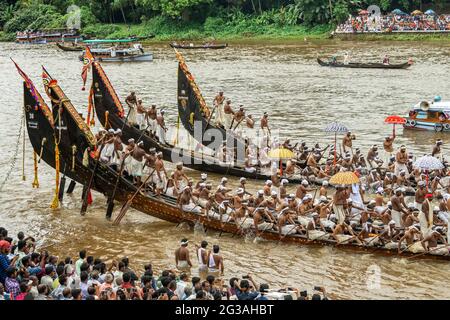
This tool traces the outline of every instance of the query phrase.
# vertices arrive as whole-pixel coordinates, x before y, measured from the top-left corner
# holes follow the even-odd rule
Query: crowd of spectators
[[[404,14],[400,15],[396,14],[382,15],[377,16],[375,15],[362,14],[357,16],[352,16],[345,22],[337,27],[335,33],[378,33],[401,32],[450,32],[450,15],[428,15],[424,14],[408,15]]]

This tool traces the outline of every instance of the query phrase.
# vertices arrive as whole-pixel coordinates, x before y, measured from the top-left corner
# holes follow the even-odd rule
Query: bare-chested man
[[[394,153],[393,143],[395,139],[395,136],[389,137],[391,136],[386,136],[384,142],[383,141],[383,146],[385,153],[385,162],[388,163],[390,158],[391,158],[393,151]]]
[[[143,148],[144,143],[141,140],[136,146],[131,153],[131,161],[130,166],[131,170],[130,174],[134,177],[138,186],[140,186],[141,182],[141,178],[143,173],[143,168],[144,164],[143,162],[145,154],[146,154]]]
[[[131,125],[135,125],[137,122],[137,110],[136,112],[137,99],[136,95],[134,91],[132,91],[129,96],[128,95],[125,101],[129,108],[128,120],[126,121]]]
[[[222,91],[220,91],[216,96],[213,101],[213,106],[218,109],[217,110],[216,123],[219,124],[224,125],[225,123],[225,119],[223,107],[223,104],[225,100],[224,92]]]
[[[162,144],[166,144],[167,143],[166,138],[166,133],[168,130],[168,129],[165,124],[164,116],[165,112],[164,110],[161,110],[159,115],[158,115],[156,119],[157,129],[157,135],[159,140]]]
[[[417,250],[414,250],[413,245],[419,246],[419,251],[423,251],[424,250],[421,244],[421,241],[423,238],[418,225],[412,225],[406,229],[404,235],[399,239],[398,244],[398,253],[400,254],[405,250],[406,250],[417,253]],[[405,240],[406,242],[406,248],[403,247],[402,244]]]
[[[415,196],[415,207],[420,210],[422,210],[422,205],[425,200],[425,197],[427,193],[428,193],[426,189],[426,185],[424,181],[419,181],[417,191],[416,189]]]
[[[442,144],[443,146],[443,142],[440,138],[438,141],[437,139],[435,146],[433,148],[432,152],[432,156],[438,158],[438,159],[442,159],[441,148]]]
[[[147,111],[146,116],[146,120],[148,124],[149,132],[150,130],[151,135],[156,135],[157,123],[156,118],[157,120],[157,109],[155,104],[153,104]]]
[[[394,220],[396,224],[396,227],[402,227],[402,214],[407,213],[407,207],[404,201],[403,194],[402,190],[399,188],[397,188],[394,196],[392,196],[390,200],[392,205],[392,210],[391,212],[392,220]]]
[[[377,157],[378,147],[377,145],[373,145],[369,150],[367,156],[367,162],[371,168],[376,168],[380,165],[379,164],[376,159]]]
[[[268,117],[269,117],[267,112],[264,112],[263,116],[261,119],[260,123],[260,127],[263,133],[263,136],[266,137],[266,140],[268,146],[269,144],[271,134],[271,130],[270,130]]]
[[[394,172],[394,175],[398,176],[401,170],[404,170],[407,178],[409,176],[409,172],[407,167],[408,159],[409,159],[408,154],[406,151],[406,148],[403,144],[400,149],[396,154],[396,160]]]
[[[240,126],[245,119],[245,111],[243,106],[241,105],[238,111],[234,113],[232,123],[232,128],[230,129],[234,130]]]
[[[344,137],[343,140],[342,144],[344,153],[348,151],[349,151],[353,152],[352,147],[352,141],[355,140],[356,137],[353,135],[352,136],[352,132],[349,131]]]
[[[184,163],[180,162],[176,164],[176,169],[174,175],[175,185],[179,193],[188,183],[188,178],[184,172],[183,168],[183,164]]]
[[[168,177],[166,170],[164,166],[163,157],[162,152],[158,152],[160,153],[157,153],[156,158],[154,165],[155,168],[153,176],[153,181],[156,186],[156,195],[159,197],[166,187],[167,183]],[[147,161],[148,163],[148,158]]]
[[[191,188],[187,185],[182,191],[178,197],[177,202],[180,209],[180,210],[191,213],[201,213],[201,209],[200,206],[194,203],[195,199],[193,197]]]
[[[438,255],[447,255],[449,254],[448,243],[446,239],[444,238],[443,233],[443,228],[441,227],[436,227],[435,229],[431,231],[428,235],[424,236],[423,240],[421,242],[425,250],[431,254]],[[438,245],[438,241],[442,241],[443,245]]]
[[[333,209],[335,216],[336,214],[337,223],[339,224],[343,224],[345,220],[346,216],[345,212],[344,207],[347,203],[347,199],[349,198],[349,191],[345,188],[342,186],[338,185],[336,188],[336,192],[333,197]]]
[[[225,129],[231,129],[231,126],[235,112],[233,110],[231,104],[231,100],[227,100],[224,106],[224,121]]]
[[[300,200],[304,198],[304,197],[307,193],[308,192],[315,190],[311,188],[309,188],[309,182],[306,180],[302,180],[301,184],[297,187],[296,194],[296,198],[300,199]]]
[[[189,273],[192,266],[192,264],[190,260],[189,251],[187,247],[188,245],[188,239],[185,238],[181,240],[180,246],[175,252],[175,259],[176,265],[178,270]]]
[[[253,129],[254,127],[255,122],[252,116],[253,115],[247,115],[246,120],[246,125],[247,129]]]
[[[136,120],[138,125],[141,130],[144,129],[145,129],[145,120],[146,110],[144,106],[143,105],[143,101],[140,99],[138,99],[136,106],[137,113]]]

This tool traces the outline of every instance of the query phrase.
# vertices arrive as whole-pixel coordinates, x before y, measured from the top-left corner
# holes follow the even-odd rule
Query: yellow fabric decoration
[[[60,170],[59,151],[58,143],[55,138],[55,168],[56,174],[55,181],[56,179],[55,193],[54,198],[50,207],[50,208],[55,209],[57,209],[59,206],[59,200],[58,196],[59,192],[59,178]]]

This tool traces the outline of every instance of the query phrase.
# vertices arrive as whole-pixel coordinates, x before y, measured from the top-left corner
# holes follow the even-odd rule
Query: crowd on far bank
[[[366,14],[359,14],[361,15],[348,17],[348,20],[338,26],[335,32],[338,33],[378,33],[401,32],[427,32],[446,31],[450,32],[450,15],[446,14],[445,15],[419,14],[414,15],[400,14],[393,14],[377,16],[373,16]]]
[[[157,274],[150,263],[145,265],[143,271],[140,275],[131,266],[129,258],[125,257],[117,261],[115,260],[108,264],[104,260],[88,255],[87,250],[81,250],[75,259],[69,256],[62,258],[51,254],[45,250],[37,250],[34,237],[27,237],[21,232],[13,239],[5,228],[0,227],[0,300],[328,300],[324,287],[315,287],[313,294],[290,287],[272,290],[268,284],[257,283],[250,274],[242,277],[232,277],[226,282],[224,278],[223,258],[216,259],[220,265],[216,277],[210,272],[199,272],[199,276],[191,276],[190,266],[184,271],[177,269],[167,269]],[[201,257],[218,257],[218,245],[215,245],[210,253],[206,249],[208,245],[205,240],[196,248],[199,255],[199,271],[204,268]],[[188,239],[183,239],[175,254],[177,265],[185,258],[192,265],[187,254]],[[212,258],[208,266],[215,260]]]

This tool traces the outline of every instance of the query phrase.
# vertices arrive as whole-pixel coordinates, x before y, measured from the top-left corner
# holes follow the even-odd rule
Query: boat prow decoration
[[[232,130],[226,130],[213,124],[213,111],[208,107],[192,74],[189,70],[184,58],[179,51],[175,50],[177,59],[178,59],[178,111],[181,122],[190,135],[196,139],[204,146],[220,146],[224,140],[228,146],[232,146],[238,150],[245,150],[245,144],[240,137],[237,137]],[[221,140],[218,144],[216,140],[218,137],[217,132]],[[237,159],[242,161],[245,159]]]

